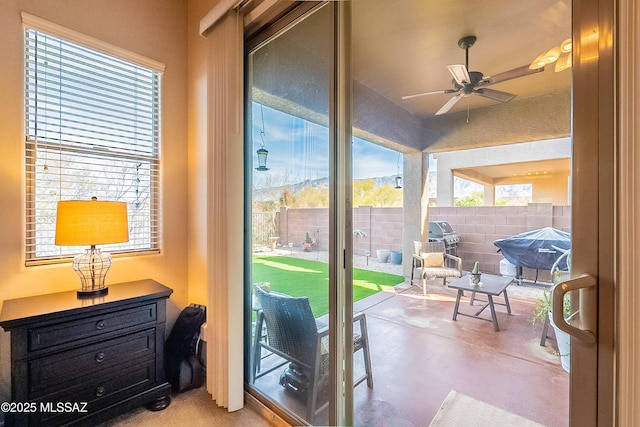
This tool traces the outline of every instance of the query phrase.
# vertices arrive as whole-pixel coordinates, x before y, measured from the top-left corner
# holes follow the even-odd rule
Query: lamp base
[[[86,249],[84,253],[76,256],[74,259],[73,268],[81,279],[81,288],[78,292],[78,296],[91,297],[103,295],[108,292],[105,283],[105,279],[112,262],[112,258],[110,254],[103,252],[92,244],[90,249]]]
[[[104,288],[93,290],[77,290],[77,297],[80,298],[92,298],[98,296],[103,296],[107,294],[108,294],[108,287],[104,287]]]

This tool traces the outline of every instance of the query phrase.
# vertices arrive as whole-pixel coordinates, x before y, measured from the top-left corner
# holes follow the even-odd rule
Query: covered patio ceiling
[[[571,168],[571,162],[569,158],[524,162],[479,166],[467,168],[454,169],[454,175],[466,179],[483,184],[497,185],[504,184],[511,184],[521,182],[531,182],[532,179],[540,179],[550,177],[558,176],[563,174],[568,175]]]
[[[404,95],[452,88],[451,76],[446,67],[451,64],[464,64],[466,52],[457,45],[462,36],[475,35],[478,39],[469,52],[469,69],[492,75],[530,64],[539,54],[559,45],[571,35],[571,5],[569,0],[538,0],[534,2],[516,2],[509,0],[486,0],[481,2],[465,0],[430,1],[404,0],[368,0],[352,2],[353,115],[354,135],[403,152],[428,151],[433,152],[556,138],[570,136],[570,99],[571,71],[555,72],[553,63],[540,73],[495,84],[490,88],[517,94],[517,98],[505,103],[474,95],[460,99],[447,114],[435,116],[435,112],[453,95],[438,94],[403,100]],[[323,125],[327,120],[327,99],[319,99],[317,95],[326,93],[329,83],[330,39],[318,37],[325,22],[321,14],[315,14],[300,28],[294,27],[280,36],[278,43],[265,44],[253,56],[253,66],[269,68],[277,57],[279,74],[256,73],[259,77],[253,83],[253,100]],[[308,30],[316,24],[319,32]]]

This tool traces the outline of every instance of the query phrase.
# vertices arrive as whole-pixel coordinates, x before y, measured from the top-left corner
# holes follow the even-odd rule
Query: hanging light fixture
[[[557,61],[555,67],[555,72],[560,72],[572,66],[572,58],[571,53],[569,53],[561,56]]]
[[[562,42],[560,46],[556,46],[541,54],[535,59],[533,61],[529,67],[531,69],[538,69],[555,62],[555,71],[559,72],[571,67],[572,65],[571,55],[572,49],[572,39],[568,38]]]
[[[264,138],[265,132],[264,117],[263,110],[263,106],[264,105],[260,104],[262,124],[262,128],[260,132],[261,143],[261,147],[257,150],[258,164],[257,171],[267,171],[270,169],[266,167],[267,162],[268,151],[265,147]]]
[[[402,153],[398,152],[397,169],[397,174],[395,178],[395,187],[393,188],[400,189],[402,188],[402,177],[400,174],[400,162],[401,154]]]

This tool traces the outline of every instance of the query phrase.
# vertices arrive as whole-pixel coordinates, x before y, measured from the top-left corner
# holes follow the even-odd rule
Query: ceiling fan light
[[[572,58],[571,54],[565,54],[560,57],[557,61],[555,67],[555,72],[560,72],[572,66]]]
[[[553,62],[557,61],[560,56],[561,52],[559,47],[555,47],[551,49],[545,54],[544,60],[545,60],[547,64],[553,63]]]
[[[534,60],[529,67],[531,69],[538,69],[543,67],[547,64],[545,61],[545,57],[546,53],[544,53],[540,55],[535,59]]]
[[[572,51],[572,40],[570,37],[562,42],[560,49],[562,53],[567,53]]]

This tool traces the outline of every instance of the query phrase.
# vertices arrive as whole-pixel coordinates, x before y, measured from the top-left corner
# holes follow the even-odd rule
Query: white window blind
[[[27,27],[25,31],[25,120],[26,156],[26,265],[47,262],[76,255],[86,249],[54,245],[56,207],[59,200],[88,200],[95,196],[100,200],[127,201],[129,220],[129,243],[106,245],[102,248],[110,253],[159,250],[158,203],[160,108],[160,73],[136,64]]]

